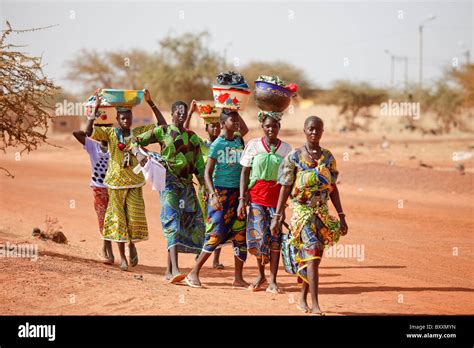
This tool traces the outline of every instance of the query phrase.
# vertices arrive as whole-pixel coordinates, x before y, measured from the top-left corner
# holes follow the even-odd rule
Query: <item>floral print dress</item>
[[[300,149],[293,150],[285,158],[280,168],[278,181],[281,185],[292,186],[290,196],[293,212],[290,222],[290,244],[297,250],[296,261],[297,274],[302,280],[307,282],[307,262],[314,259],[320,259],[323,255],[324,248],[338,242],[340,235],[340,221],[329,214],[327,202],[337,180],[338,174],[335,158],[329,150],[321,147],[321,156],[315,166],[304,158]]]

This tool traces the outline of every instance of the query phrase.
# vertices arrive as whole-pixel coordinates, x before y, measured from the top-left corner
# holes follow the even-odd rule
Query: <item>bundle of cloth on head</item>
[[[258,121],[261,123],[263,122],[266,117],[270,117],[274,119],[278,122],[280,122],[282,118],[283,114],[283,112],[279,112],[269,111],[259,110],[257,114]]]
[[[229,71],[227,72],[221,72],[221,73],[217,75],[216,80],[217,84],[223,86],[230,86],[238,88],[249,88],[248,84],[242,74],[233,71]]]

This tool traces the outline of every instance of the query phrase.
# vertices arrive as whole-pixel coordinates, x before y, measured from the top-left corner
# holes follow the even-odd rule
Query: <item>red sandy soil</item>
[[[363,134],[346,135],[326,133],[321,144],[332,150],[336,157],[340,171],[339,189],[350,229],[348,235],[341,240],[340,244],[359,244],[364,246],[364,259],[359,261],[355,258],[326,258],[322,261],[320,275],[320,305],[330,315],[474,314],[473,159],[464,161],[466,172],[463,176],[455,169],[450,155],[455,151],[472,151],[473,139],[468,137],[408,137],[404,140],[391,140],[389,149],[380,148],[380,138]],[[303,315],[296,308],[299,291],[295,276],[286,273],[280,267],[279,282],[284,293],[278,295],[232,289],[233,259],[231,247],[224,248],[221,257],[225,270],[213,270],[208,262],[203,269],[201,279],[206,288],[196,290],[183,284],[171,285],[163,280],[167,257],[165,240],[161,232],[158,194],[147,185],[144,191],[150,239],[138,245],[140,265],[125,272],[100,262],[97,256],[101,244],[89,184],[90,166],[87,154],[71,136],[56,136],[50,141],[64,148],[45,146],[16,161],[13,150],[2,156],[2,166],[8,168],[16,177],[0,176],[1,204],[0,243],[33,243],[38,245],[40,254],[37,261],[15,258],[0,258],[0,315],[34,314],[70,314],[91,315],[104,314],[159,315],[190,314],[245,315]],[[57,218],[69,242],[68,246],[35,239],[30,235],[35,226],[44,229],[45,215]],[[295,146],[303,144],[304,138],[299,131],[282,131],[282,138]],[[247,281],[253,280],[257,272],[256,259],[250,255],[243,271]],[[180,254],[181,271],[188,272],[195,261],[192,254]],[[419,160],[431,165],[432,169],[419,166]],[[349,154],[348,161],[342,160],[345,152]],[[70,208],[70,200],[75,200],[75,208]],[[257,130],[246,139],[259,135]],[[403,208],[398,208],[399,200],[403,200]]]

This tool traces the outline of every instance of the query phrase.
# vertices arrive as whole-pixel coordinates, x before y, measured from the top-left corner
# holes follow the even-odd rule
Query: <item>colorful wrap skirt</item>
[[[281,232],[277,235],[272,235],[270,228],[272,215],[275,213],[275,208],[263,206],[255,203],[250,203],[249,211],[247,221],[247,244],[248,252],[261,260],[261,264],[264,265],[270,261],[270,252],[280,252],[281,242]]]
[[[289,243],[297,250],[295,261],[297,264],[297,274],[303,281],[308,282],[307,277],[307,262],[316,259],[322,259],[325,246],[330,246],[336,243],[340,237],[340,222],[329,214],[327,204],[324,203],[315,207],[311,207],[293,202],[293,214],[290,223],[291,236]]]
[[[202,210],[199,205],[198,199],[192,182],[188,183],[182,181],[167,171],[165,190],[160,191],[161,212],[160,216],[164,235],[167,241],[167,248],[169,249],[176,245],[179,252],[200,254],[204,240],[205,229]]]
[[[148,239],[148,231],[145,213],[145,206],[142,191],[142,187],[136,188],[108,189],[108,195],[109,199],[104,221],[104,226],[102,231],[103,239],[118,242],[137,242]]]
[[[92,187],[94,200],[94,208],[96,212],[98,220],[99,229],[100,233],[102,233],[104,225],[105,214],[108,206],[109,197],[108,194],[108,189],[104,187]]]
[[[217,248],[225,244],[226,242],[231,241],[233,245],[234,254],[240,261],[245,261],[247,257],[246,232],[246,224],[245,220],[239,220],[237,213],[239,192],[239,188],[224,188],[215,186],[215,190],[217,191],[219,199],[223,207],[221,211],[213,209],[212,205],[208,201],[208,215],[206,223],[206,232],[204,244],[202,250],[204,252],[211,253]]]

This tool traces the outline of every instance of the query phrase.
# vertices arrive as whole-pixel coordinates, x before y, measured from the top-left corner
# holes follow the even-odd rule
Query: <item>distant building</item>
[[[78,116],[55,116],[52,118],[51,127],[51,131],[54,133],[70,133],[74,130],[82,129],[81,128],[81,119],[84,117]]]
[[[84,129],[87,120],[86,116],[82,115],[61,115],[53,116],[51,124],[51,131],[54,133],[71,133],[73,130]],[[133,127],[138,126],[146,125],[152,123],[156,123],[156,119],[152,110],[146,102],[142,102],[142,103],[132,109],[133,115],[134,116],[133,123]],[[113,122],[114,126],[118,126],[116,121],[114,118]]]

